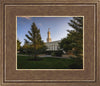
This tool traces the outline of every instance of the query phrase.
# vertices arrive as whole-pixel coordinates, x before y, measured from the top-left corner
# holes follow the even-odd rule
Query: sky
[[[19,16],[21,17],[17,17],[17,40],[18,38],[21,42],[21,45],[24,45],[24,39],[28,39],[25,37],[25,34],[28,34],[28,31],[30,31],[32,23],[35,22],[36,25],[39,30],[40,28],[40,33],[43,41],[46,42],[47,42],[46,39],[47,41],[47,36],[48,28],[50,28],[50,30],[49,30],[51,34],[51,40],[54,41],[60,40],[66,37],[68,33],[67,30],[71,30],[74,29],[70,26],[68,24],[72,18],[73,17],[31,17],[25,16],[23,17]]]

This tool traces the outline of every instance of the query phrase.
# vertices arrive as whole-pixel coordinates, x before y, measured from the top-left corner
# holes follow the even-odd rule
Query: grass
[[[73,58],[68,59],[64,58],[60,58],[46,57],[41,58],[41,60],[37,61],[28,60],[34,58],[31,56],[17,56],[17,69],[82,69],[83,67],[82,60]]]

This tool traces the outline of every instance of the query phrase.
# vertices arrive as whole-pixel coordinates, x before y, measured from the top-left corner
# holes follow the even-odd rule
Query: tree
[[[21,46],[21,44],[20,40],[17,39],[17,51],[20,50]]]
[[[73,45],[72,47],[71,41],[66,38],[63,38],[59,44],[61,49],[62,49],[67,52],[72,49]]]
[[[73,47],[75,50],[75,54],[78,55],[83,53],[83,17],[73,17],[73,21],[72,19],[69,24],[72,28],[73,27],[74,30],[67,31],[69,32],[68,38],[72,38],[71,41],[73,44],[74,42],[74,47]]]
[[[33,51],[31,45],[29,45],[29,42],[25,39],[23,40],[25,41],[23,47],[22,48],[22,52],[26,54],[30,54],[34,52],[31,51]]]
[[[39,51],[44,46],[44,43],[41,38],[41,40],[40,29],[37,28],[36,24],[33,22],[31,26],[31,30],[27,32],[29,33],[29,35],[26,34],[25,36],[28,38],[24,40],[28,43],[30,43],[31,48],[33,48],[34,60],[37,60],[37,55],[39,54]],[[27,40],[27,39],[29,39]],[[28,41],[28,40],[30,40]],[[30,42],[29,42],[30,41]]]
[[[74,50],[75,55],[77,55],[82,54],[83,50],[83,17],[73,17],[73,19],[69,21],[71,22],[67,23],[74,29],[72,30],[66,30],[69,32],[66,38],[62,39],[61,44],[60,42],[60,47],[67,52],[69,50],[75,49]]]

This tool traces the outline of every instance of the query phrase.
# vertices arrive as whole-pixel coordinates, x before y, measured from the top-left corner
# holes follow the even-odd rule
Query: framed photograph
[[[66,70],[73,69],[83,69],[83,60],[84,62],[83,53],[83,39],[84,17],[80,16],[65,16],[67,17],[59,16],[44,16],[40,17],[34,16],[36,17],[28,16],[18,16],[17,18],[16,16],[17,24],[17,59],[16,61],[17,65],[16,69],[37,69],[61,69],[68,69]]]
[[[98,0],[80,0],[75,1],[71,0],[37,0],[1,0],[0,3],[0,85],[3,86],[58,86],[100,86],[100,65],[99,60],[100,62],[99,46],[100,38],[99,32],[100,22],[99,17],[100,19],[100,1]]]

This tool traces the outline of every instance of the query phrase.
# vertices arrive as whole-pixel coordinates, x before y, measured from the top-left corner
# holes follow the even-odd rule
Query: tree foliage
[[[20,50],[21,46],[21,44],[20,40],[17,39],[17,50]]]
[[[68,52],[70,50],[74,49],[74,54],[77,55],[81,54],[83,51],[83,17],[73,17],[73,19],[69,21],[71,22],[67,23],[74,29],[72,30],[66,30],[69,32],[66,38],[62,39],[61,43],[60,44],[60,49],[61,47],[64,51]]]
[[[33,22],[33,24],[31,25],[31,30],[30,31],[28,31],[28,34],[25,35],[27,39],[25,39],[25,44],[24,44],[24,47],[26,47],[29,48],[30,47],[32,50],[34,55],[34,59],[37,59],[37,56],[40,53],[41,50],[44,50],[44,47],[45,47],[44,43],[41,38],[41,40],[40,29],[37,28],[36,24]],[[27,40],[27,39],[29,39]],[[30,46],[29,46],[30,45]]]

